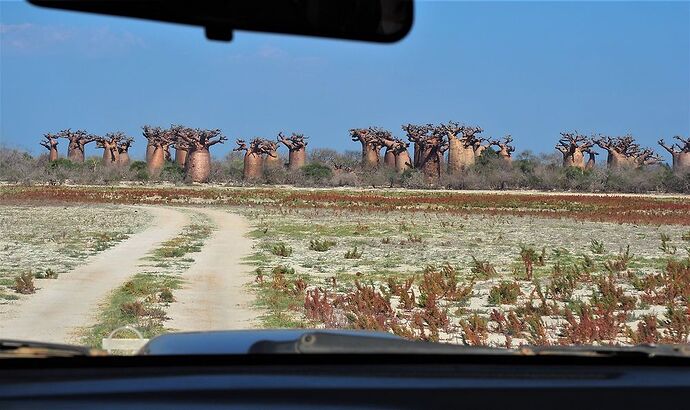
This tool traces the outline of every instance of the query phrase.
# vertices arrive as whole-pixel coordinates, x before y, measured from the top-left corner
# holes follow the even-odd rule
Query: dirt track
[[[83,265],[61,276],[56,280],[37,280],[38,292],[7,307],[6,311],[0,313],[0,338],[32,340],[62,343],[76,343],[80,329],[95,323],[100,303],[104,302],[110,293],[136,273],[141,259],[163,242],[178,235],[189,220],[185,213],[170,207],[141,207],[151,213],[152,220],[150,227],[90,259]],[[243,285],[250,280],[247,266],[240,265],[241,259],[251,251],[251,240],[245,237],[249,225],[242,217],[219,210],[195,208],[191,212],[201,212],[210,216],[218,228],[206,242],[200,253],[194,255],[195,261],[183,277],[187,282],[175,296],[178,302],[171,305],[169,315],[173,320],[165,323],[168,327],[179,330],[227,329],[249,327],[255,314],[250,311],[251,296]]]
[[[253,280],[248,267],[242,264],[242,257],[250,255],[252,243],[246,236],[249,231],[249,226],[245,219],[238,215],[215,209],[196,208],[195,211],[204,213],[212,219],[218,228],[206,241],[201,253],[194,256],[195,261],[188,271],[183,274],[183,279],[187,282],[175,294],[176,302],[171,305],[167,315],[172,319],[165,324],[173,330],[188,331],[238,329],[253,327],[256,313],[250,309],[252,297],[245,285]]]

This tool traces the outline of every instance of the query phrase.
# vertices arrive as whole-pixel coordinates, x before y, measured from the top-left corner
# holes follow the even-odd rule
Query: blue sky
[[[232,149],[234,137],[275,136],[278,130],[300,131],[310,136],[312,148],[359,149],[348,137],[348,128],[379,125],[403,137],[400,125],[409,122],[443,122],[451,119],[483,127],[487,136],[513,135],[518,151],[552,152],[559,131],[576,129],[584,133],[633,134],[645,145],[655,145],[657,138],[690,134],[690,3],[597,2],[593,3],[542,2],[426,2],[417,4],[415,25],[407,38],[393,46],[238,32],[231,43],[208,42],[199,28],[41,9],[22,2],[0,1],[0,144],[40,152],[41,133],[67,128],[84,128],[96,134],[119,130],[139,138],[131,152],[140,157],[144,149],[140,128],[144,124],[167,126],[174,122],[194,127],[221,128],[233,142],[213,151],[220,156]]]

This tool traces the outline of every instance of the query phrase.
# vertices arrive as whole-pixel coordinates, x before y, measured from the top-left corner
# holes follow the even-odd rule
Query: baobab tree
[[[558,143],[555,148],[563,154],[563,167],[575,167],[581,169],[585,169],[584,152],[592,147],[594,144],[587,136],[581,135],[576,132],[562,132]]]
[[[399,139],[395,139],[395,141],[391,149],[394,155],[395,163],[395,168],[396,172],[400,174],[405,172],[407,169],[411,169],[412,165],[410,157],[408,151],[408,147],[411,144]]]
[[[263,160],[263,165],[265,169],[276,169],[281,167],[281,161],[278,152],[278,142],[265,139],[261,139],[262,150],[265,154]]]
[[[143,128],[143,135],[147,140],[147,169],[150,176],[158,176],[160,173],[165,163],[168,147],[173,143],[172,134],[158,127],[153,127],[146,125]]]
[[[462,125],[456,122],[450,121],[446,124],[441,124],[438,128],[446,135],[448,143],[448,172],[451,174],[456,173],[475,164],[475,145],[478,139],[475,135],[484,131],[479,127],[474,127]]]
[[[359,129],[349,129],[352,141],[359,141],[362,146],[362,167],[366,169],[373,169],[378,167],[380,160],[379,153],[383,145],[382,141],[376,133],[376,129],[368,128],[363,128]]]
[[[395,139],[391,132],[378,127],[370,127],[369,129],[378,139],[381,146],[386,148],[385,149],[383,160],[384,165],[394,170],[396,166],[396,154],[394,149],[400,140]]]
[[[649,148],[643,149],[635,141],[631,135],[624,135],[626,136],[612,138],[608,136],[602,137],[595,140],[596,144],[608,152],[607,161],[607,165],[610,169],[637,168],[647,165],[651,165],[660,162],[662,159]]]
[[[680,136],[673,136],[681,143],[674,143],[669,146],[665,144],[664,140],[662,138],[657,142],[672,155],[672,168],[674,172],[681,172],[690,171],[690,138],[684,139]]]
[[[188,146],[184,139],[180,138],[180,135],[184,133],[191,134],[195,132],[195,130],[190,128],[179,125],[172,125],[168,131],[168,133],[172,141],[171,147],[175,149],[175,154],[174,161],[177,166],[181,168],[185,168],[188,152]],[[168,158],[170,158],[169,148],[167,151]]]
[[[216,144],[225,142],[227,138],[221,134],[221,129],[195,129],[194,132],[184,133],[180,133],[177,137],[186,143],[188,150],[187,157],[185,163],[185,178],[193,182],[208,182],[210,175],[211,158],[210,153],[210,147]]]
[[[444,127],[436,127],[429,125],[415,125],[409,124],[402,127],[406,130],[409,139],[415,143],[419,148],[418,158],[419,168],[426,177],[428,181],[434,183],[438,181],[440,177],[444,154],[448,149],[449,145],[445,139],[446,131]]]
[[[49,150],[49,161],[56,161],[58,158],[58,152],[57,147],[59,143],[58,140],[58,135],[50,133],[43,134],[43,140],[39,143],[41,145]]]
[[[408,138],[413,144],[413,160],[412,162],[413,168],[420,168],[421,149],[421,145],[418,143],[424,135],[428,135],[434,128],[433,124],[424,124],[422,125],[408,124],[401,127],[405,131]]]
[[[104,137],[96,137],[96,143],[98,147],[103,149],[103,164],[106,166],[114,166],[119,164],[119,154],[118,145],[120,141],[124,136],[124,134],[120,132],[114,133],[109,133]]]
[[[119,155],[118,160],[118,164],[122,166],[126,166],[130,164],[130,159],[128,151],[133,141],[133,137],[125,136],[123,135],[119,142],[117,146],[117,150]]]
[[[512,136],[508,135],[501,140],[491,140],[489,145],[497,146],[499,149],[497,153],[500,159],[504,161],[507,164],[512,164],[512,154],[515,150],[515,147],[511,145],[512,140],[513,142]]]
[[[85,145],[91,142],[95,141],[95,137],[89,134],[84,130],[71,131],[70,129],[59,131],[58,136],[69,140],[68,151],[68,159],[73,162],[79,163],[83,163],[85,158]]]
[[[292,133],[290,137],[286,137],[282,132],[279,132],[277,139],[287,147],[289,151],[288,162],[288,168],[291,170],[298,170],[306,164],[306,158],[307,156],[306,151],[307,141],[308,137],[298,133]]]
[[[475,138],[473,147],[475,159],[480,157],[486,149],[490,147],[490,144],[488,139],[480,137],[476,137],[478,138]]]
[[[261,138],[255,138],[247,145],[243,139],[238,139],[236,142],[238,146],[233,149],[233,151],[245,151],[243,175],[243,179],[248,180],[255,180],[260,179],[263,175],[263,170],[264,156],[266,153],[266,146]]]
[[[595,168],[596,166],[596,155],[599,155],[599,153],[590,148],[583,150],[584,153],[588,154],[588,158],[586,163],[585,166],[585,170],[591,170]]]

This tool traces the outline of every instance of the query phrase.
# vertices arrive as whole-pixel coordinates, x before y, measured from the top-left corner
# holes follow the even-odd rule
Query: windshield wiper
[[[100,356],[106,354],[99,350],[81,346],[38,342],[14,340],[4,340],[0,339],[0,359],[5,358],[29,358],[52,357]]]
[[[286,341],[277,341],[265,340],[254,343],[248,351],[252,354],[443,354],[456,355],[547,356],[623,357],[690,357],[690,345],[641,345],[628,347],[606,346],[529,346],[511,349],[457,345],[408,340],[400,338],[378,337],[322,332],[307,332],[296,340]]]

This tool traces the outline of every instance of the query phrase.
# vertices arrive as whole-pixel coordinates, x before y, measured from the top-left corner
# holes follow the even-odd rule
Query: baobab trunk
[[[306,163],[306,146],[301,148],[292,150],[289,151],[289,170],[298,170],[303,167]]]
[[[165,148],[160,145],[155,145],[153,150],[147,163],[147,170],[149,175],[155,177],[159,176],[162,169],[165,163]]]
[[[187,150],[182,148],[176,147],[175,152],[175,163],[181,168],[185,168],[186,164],[186,160],[188,155],[188,151]]]
[[[193,150],[187,156],[185,164],[185,174],[187,178],[193,182],[198,182],[203,183],[208,182],[210,175],[210,165],[211,159],[209,150],[205,148]]]
[[[156,147],[154,143],[149,142],[147,145],[146,150],[146,154],[145,159],[147,163],[148,164],[151,160],[155,151]]]
[[[585,170],[591,170],[595,168],[596,164],[596,157],[597,153],[592,151],[587,151],[589,157],[585,166]]]
[[[256,180],[261,179],[263,175],[262,171],[264,166],[263,161],[262,155],[259,153],[249,151],[245,154],[244,161],[244,166],[243,173],[244,179],[249,180]]]
[[[584,152],[588,151],[594,144],[588,137],[577,134],[577,132],[572,133],[562,132],[561,135],[562,136],[555,148],[563,154],[563,167],[574,167],[585,170]]]
[[[690,171],[690,138],[685,139],[680,136],[674,136],[680,142],[673,144],[670,146],[666,145],[663,139],[659,140],[658,143],[672,155],[672,168],[674,172],[686,172]]]
[[[463,140],[453,135],[448,134],[448,170],[449,174],[457,173],[475,164],[475,153],[472,145],[466,146]]]
[[[394,152],[390,148],[386,148],[384,156],[384,165],[392,169],[395,169],[396,165],[396,156]]]
[[[49,161],[52,162],[57,160],[59,156],[57,148],[58,144],[57,135],[46,133],[44,136],[44,140],[40,142],[40,146],[41,145],[49,150]]]
[[[130,159],[129,155],[127,151],[122,151],[119,153],[118,164],[122,166],[126,166],[129,165],[130,161]]]
[[[439,181],[441,172],[442,156],[437,154],[433,148],[426,148],[421,149],[420,152],[421,169],[426,178],[428,182],[432,183],[436,183]]]
[[[267,169],[275,169],[280,168],[281,164],[281,161],[279,156],[277,152],[273,152],[268,154],[267,154],[264,160],[264,167]]]
[[[404,173],[408,169],[412,168],[411,160],[407,149],[406,149],[396,154],[395,159],[395,168],[397,173]]]

